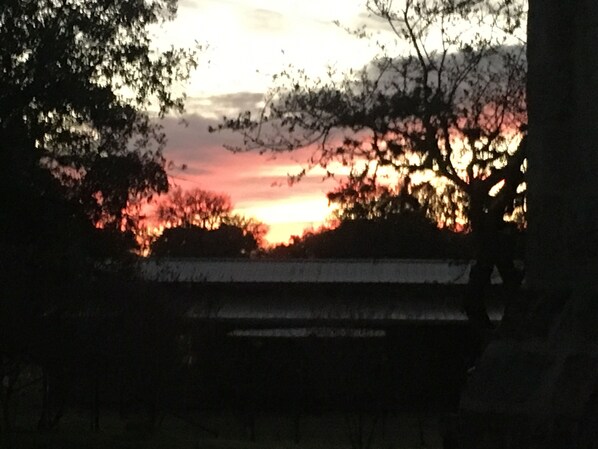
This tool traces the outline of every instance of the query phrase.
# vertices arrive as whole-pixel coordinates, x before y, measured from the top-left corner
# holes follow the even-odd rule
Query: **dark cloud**
[[[233,157],[240,161],[245,157],[250,158],[256,158],[261,161],[262,165],[293,165],[298,169],[291,172],[299,171],[299,166],[308,159],[310,152],[298,150],[290,153],[268,154],[261,156],[254,152],[249,154],[245,152],[234,154],[224,146],[242,147],[243,140],[240,135],[227,130],[219,132],[210,133],[209,128],[218,126],[220,119],[204,117],[198,114],[186,114],[183,123],[180,118],[168,117],[161,121],[168,139],[165,152],[168,159],[175,159],[175,163],[185,163],[189,161],[201,161],[211,164]]]
[[[210,176],[214,174],[214,170],[198,166],[196,163],[193,162],[189,163],[174,164],[172,167],[169,167],[169,173],[172,175],[184,177]]]
[[[245,200],[258,201],[283,200],[292,197],[307,197],[312,196],[317,193],[323,195],[334,187],[334,181],[331,180],[323,181],[321,176],[313,175],[306,176],[299,182],[292,185],[288,184],[284,175],[276,176],[272,175],[268,176],[257,176],[253,174],[248,170],[248,174],[229,181],[230,188],[238,192],[238,201],[247,201]]]

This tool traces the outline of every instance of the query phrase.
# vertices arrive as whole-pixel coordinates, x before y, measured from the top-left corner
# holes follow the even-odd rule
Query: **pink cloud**
[[[301,163],[307,160],[308,155],[306,151],[280,154],[274,157],[253,152],[233,153],[224,148],[224,144],[234,145],[240,143],[240,138],[229,133],[208,133],[208,126],[217,124],[216,120],[193,114],[185,117],[187,125],[181,125],[177,118],[166,118],[163,123],[168,139],[165,156],[176,168],[185,164],[186,169],[174,168],[169,171],[172,182],[186,189],[199,187],[208,190],[228,194],[237,208],[248,215],[257,214],[257,218],[271,225],[271,231],[267,238],[270,242],[287,241],[290,236],[300,234],[304,227],[319,226],[329,212],[326,208],[325,195],[333,186],[333,180],[323,182],[321,174],[309,174],[300,181],[291,186],[287,182],[287,172],[296,173],[301,169]]]

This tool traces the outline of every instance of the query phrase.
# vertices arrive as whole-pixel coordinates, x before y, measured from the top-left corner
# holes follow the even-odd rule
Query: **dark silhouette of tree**
[[[56,2],[47,1],[31,2],[8,1],[3,3],[0,11],[2,50],[2,71],[0,75],[0,140],[7,153],[7,166],[14,172],[29,171],[33,165],[40,164],[68,185],[71,195],[88,206],[93,218],[100,214],[118,226],[129,196],[144,196],[167,189],[161,152],[165,141],[161,128],[152,121],[147,110],[151,103],[158,107],[160,116],[171,110],[182,110],[183,98],[173,94],[170,87],[187,77],[194,64],[193,55],[185,50],[154,51],[150,45],[149,25],[173,18],[176,8],[175,0],[156,0],[140,4],[126,1]],[[114,171],[114,176],[107,176],[107,171]]]
[[[306,147],[314,149],[306,168],[292,179],[297,180],[315,166],[324,167],[332,177],[336,166],[350,167],[348,190],[357,194],[352,196],[332,194],[334,199],[355,199],[354,213],[359,216],[376,215],[385,195],[377,189],[388,189],[388,171],[400,178],[420,179],[411,192],[439,226],[470,230],[477,235],[479,263],[485,268],[472,271],[472,288],[466,302],[482,300],[483,287],[488,281],[486,265],[503,264],[504,254],[494,252],[499,246],[487,243],[491,230],[497,231],[499,227],[486,225],[524,206],[521,196],[527,115],[525,88],[526,62],[523,24],[526,12],[524,2],[508,2],[433,0],[408,0],[397,5],[387,0],[369,0],[367,6],[373,19],[386,26],[405,48],[406,55],[398,57],[390,53],[392,45],[381,45],[382,54],[363,70],[347,74],[338,82],[332,73],[330,79],[311,80],[302,72],[280,74],[277,85],[266,95],[264,108],[257,115],[248,110],[235,118],[226,118],[215,130],[230,129],[243,135],[245,145],[231,150],[284,152]],[[503,269],[507,284],[518,284],[522,277],[513,269]],[[490,323],[482,308],[477,308],[472,317],[476,322]],[[361,37],[375,39],[364,28],[354,32]],[[500,198],[494,197],[494,190],[501,191]],[[490,239],[499,240],[496,231]]]
[[[165,190],[168,182],[162,162],[154,159],[153,155],[143,154],[135,152],[116,156],[96,159],[92,164],[80,187],[80,194],[87,212],[97,224],[103,227],[112,227],[120,231],[134,228],[137,220],[132,210],[137,203]]]
[[[79,316],[95,308],[90,304],[99,299],[91,286],[102,276],[97,263],[108,256],[114,260],[124,257],[134,243],[130,235],[117,232],[131,227],[126,212],[130,203],[142,201],[167,189],[162,152],[166,137],[148,111],[154,107],[160,117],[170,111],[183,111],[183,97],[174,93],[173,87],[186,80],[195,64],[193,51],[172,49],[164,52],[154,50],[150,41],[150,27],[173,17],[176,11],[176,0],[150,0],[32,1],[7,0],[0,4],[0,145],[3,160],[0,169],[0,284],[1,332],[0,336],[1,376],[24,361],[40,366],[49,385],[43,391],[56,391],[65,378],[58,380],[56,374],[75,365],[83,350],[77,343],[77,327],[68,324],[68,317]],[[44,396],[40,429],[57,424],[59,410],[50,411],[48,397]],[[2,401],[4,435],[10,435],[12,406]],[[11,378],[0,386],[2,399],[10,386]]]
[[[159,0],[144,2],[121,1],[59,2],[48,1],[24,2],[8,0],[0,6],[0,40],[4,43],[0,49],[0,143],[5,160],[1,167],[3,219],[7,232],[1,234],[9,247],[26,247],[30,241],[39,242],[41,251],[52,242],[33,237],[45,228],[60,231],[63,219],[80,222],[81,216],[87,216],[95,224],[122,230],[128,202],[133,199],[147,198],[153,193],[166,191],[167,187],[161,152],[166,139],[159,125],[153,122],[148,111],[150,105],[158,108],[160,117],[171,110],[182,111],[183,98],[173,93],[172,86],[187,79],[190,69],[195,65],[193,52],[173,49],[163,52],[152,50],[149,26],[173,18],[176,10],[176,0]],[[54,204],[59,212],[45,216],[39,213]],[[65,235],[61,242],[77,236],[65,228]]]
[[[347,74],[342,81],[310,79],[300,71],[297,75],[289,72],[278,75],[279,84],[267,94],[264,109],[255,115],[248,111],[235,118],[225,120],[215,129],[231,129],[243,134],[244,146],[230,149],[237,151],[253,150],[283,152],[311,145],[315,148],[306,170],[315,166],[325,167],[334,175],[334,161],[351,168],[350,183],[368,186],[384,184],[383,170],[393,170],[399,177],[419,173],[432,172],[461,191],[466,203],[463,211],[465,220],[478,213],[479,205],[470,198],[482,192],[486,195],[513,167],[520,168],[524,155],[518,151],[519,130],[526,122],[525,87],[525,47],[513,37],[513,33],[522,33],[523,7],[515,3],[505,6],[493,6],[481,1],[454,2],[446,0],[426,1],[410,0],[395,8],[386,0],[372,0],[367,5],[375,20],[385,23],[400,42],[409,46],[410,57],[389,56],[389,48],[382,45],[382,55],[361,71]],[[356,33],[365,38],[371,37],[365,29]],[[458,207],[446,198],[444,207]],[[305,169],[294,178],[301,179]]]
[[[157,217],[161,222],[167,223],[171,226],[176,227],[190,227],[195,226],[208,230],[218,228],[231,213],[232,209],[232,204],[229,196],[197,188],[195,189],[183,191],[179,186],[170,192],[165,199],[158,204]]]
[[[229,196],[197,188],[192,190],[184,191],[179,187],[174,189],[159,203],[156,214],[159,221],[167,226],[163,233],[151,246],[151,254],[157,256],[184,257],[232,257],[247,256],[263,244],[264,237],[268,230],[266,225],[253,218],[232,213],[233,206]]]
[[[337,206],[334,213],[339,220],[343,221],[359,219],[372,220],[387,219],[402,213],[419,211],[421,207],[419,201],[411,192],[410,180],[408,176],[398,189],[373,184],[355,183],[353,179],[349,179],[327,195],[329,202]]]
[[[179,227],[167,229],[162,234],[151,246],[151,255],[158,257],[249,257],[250,253],[259,247],[254,236],[240,227],[222,224],[219,228],[210,230],[195,226]]]
[[[420,212],[409,211],[382,219],[357,219],[342,221],[337,228],[305,233],[302,237],[295,237],[290,244],[277,246],[269,252],[272,257],[283,258],[436,258],[467,259],[473,256],[473,245],[470,236],[440,229]]]
[[[265,243],[265,237],[269,230],[269,226],[255,218],[246,216],[239,214],[232,214],[224,218],[224,224],[241,229],[242,229],[245,234],[250,234],[256,242],[259,248],[263,247]]]

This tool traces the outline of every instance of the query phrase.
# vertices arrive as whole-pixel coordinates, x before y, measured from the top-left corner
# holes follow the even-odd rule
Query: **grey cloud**
[[[254,9],[249,11],[248,11],[244,17],[245,24],[250,28],[255,30],[271,32],[281,32],[285,27],[285,16],[275,11],[264,9]]]
[[[185,116],[186,125],[181,124],[179,118],[167,117],[161,122],[168,139],[165,151],[168,158],[172,156],[176,157],[178,163],[183,163],[187,160],[201,160],[207,162],[212,162],[220,157],[218,153],[227,153],[224,144],[237,145],[241,143],[241,138],[229,132],[209,133],[208,130],[209,126],[217,126],[218,120],[206,118],[196,114]]]
[[[256,92],[238,92],[205,97],[198,97],[188,98],[186,102],[186,108],[190,113],[199,115],[203,114],[213,117],[220,117],[224,115],[230,116],[246,110],[256,110],[259,103],[264,99],[264,94]]]
[[[224,148],[222,144],[241,144],[241,138],[229,132],[210,134],[207,127],[217,125],[217,120],[203,117],[197,114],[186,115],[187,126],[181,126],[179,118],[167,117],[162,121],[168,140],[164,153],[167,160],[174,162],[175,167],[169,171],[177,183],[191,187],[199,187],[230,194],[235,204],[259,201],[280,200],[300,196],[313,196],[314,192],[322,192],[322,195],[333,188],[334,184],[332,180],[322,182],[322,175],[309,174],[293,186],[289,186],[285,174],[275,175],[259,175],[270,167],[276,167],[279,163],[287,166],[296,164],[291,160],[297,158],[296,170],[289,166],[289,171],[298,172],[304,155],[300,153],[291,155],[281,155],[275,158],[271,156],[261,156],[254,152],[234,154]],[[184,164],[188,167],[185,171],[180,168]]]
[[[380,17],[376,16],[369,12],[361,12],[358,17],[358,25],[361,26],[361,25],[365,26],[368,31],[377,31],[390,32],[388,22],[384,19]]]
[[[262,101],[264,97],[264,93],[246,92],[225,94],[208,97],[208,99],[215,108],[237,109],[241,110],[254,109],[258,103]]]

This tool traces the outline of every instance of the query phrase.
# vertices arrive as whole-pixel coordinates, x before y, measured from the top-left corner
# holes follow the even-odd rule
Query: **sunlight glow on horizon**
[[[281,244],[287,244],[291,243],[293,237],[296,236],[300,237],[309,231],[320,228],[326,225],[326,223],[303,222],[291,222],[287,223],[276,223],[271,225],[268,233],[265,237],[265,247],[272,247]]]
[[[288,200],[266,201],[258,202],[251,206],[235,208],[235,212],[254,217],[270,226],[270,230],[264,239],[270,244],[287,243],[292,235],[302,235],[305,229],[317,228],[325,224],[334,209],[328,204],[328,200],[324,197],[311,196],[303,198],[293,198]]]
[[[310,77],[326,77],[330,66],[342,74],[352,69],[358,69],[369,63],[378,51],[374,42],[353,37],[342,26],[357,27],[364,21],[365,0],[284,0],[180,0],[176,19],[154,30],[157,48],[165,50],[171,46],[191,48],[196,41],[203,47],[198,56],[198,66],[186,88],[188,116],[194,115],[203,119],[195,122],[196,129],[171,129],[173,145],[165,148],[166,157],[193,168],[194,172],[174,174],[175,182],[187,188],[197,187],[230,195],[236,211],[256,218],[272,228],[266,238],[270,243],[285,242],[293,235],[301,235],[305,227],[320,227],[331,213],[325,193],[332,185],[305,179],[295,186],[286,188],[287,175],[297,174],[306,163],[308,151],[298,151],[291,156],[283,154],[277,161],[265,156],[260,159],[240,154],[231,159],[224,149],[214,147],[214,136],[208,136],[204,129],[196,128],[207,120],[218,121],[224,115],[233,116],[247,108],[256,108],[260,102],[251,100],[272,87],[273,76],[291,67],[305,70]],[[325,178],[324,170],[314,170],[311,174]],[[191,143],[191,135],[196,136],[195,144]],[[342,27],[334,24],[338,20]]]
[[[305,199],[294,199],[287,201],[265,201],[261,204],[245,208],[236,208],[237,211],[249,216],[255,217],[266,223],[276,223],[303,222],[323,222],[329,215],[332,211],[326,198],[307,198]]]
[[[366,17],[365,0],[180,0],[177,19],[155,30],[157,48],[192,47],[195,41],[204,46],[198,57],[198,66],[186,89],[188,98],[187,117],[194,126],[187,129],[170,129],[173,138],[165,150],[165,157],[187,166],[189,171],[172,173],[175,182],[187,188],[195,187],[230,195],[236,211],[270,225],[271,230],[266,239],[270,242],[286,242],[291,235],[300,235],[304,227],[323,225],[332,211],[324,192],[334,189],[330,182],[317,184],[316,177],[326,178],[326,170],[316,167],[296,185],[286,188],[288,176],[296,174],[309,164],[310,149],[273,156],[242,153],[232,156],[218,144],[231,143],[224,134],[208,135],[206,126],[217,124],[224,114],[232,118],[242,110],[259,108],[260,97],[272,87],[274,75],[286,70],[301,69],[311,78],[326,77],[330,66],[340,74],[366,66],[379,52],[376,40],[395,47],[393,34]],[[355,29],[365,22],[373,26],[374,39],[358,39],[344,30],[344,26]],[[388,185],[398,185],[398,174],[382,169],[378,178]],[[327,168],[341,179],[348,174],[348,168],[332,162]],[[419,184],[427,175],[412,176],[412,184]],[[337,19],[342,27],[334,24]]]

